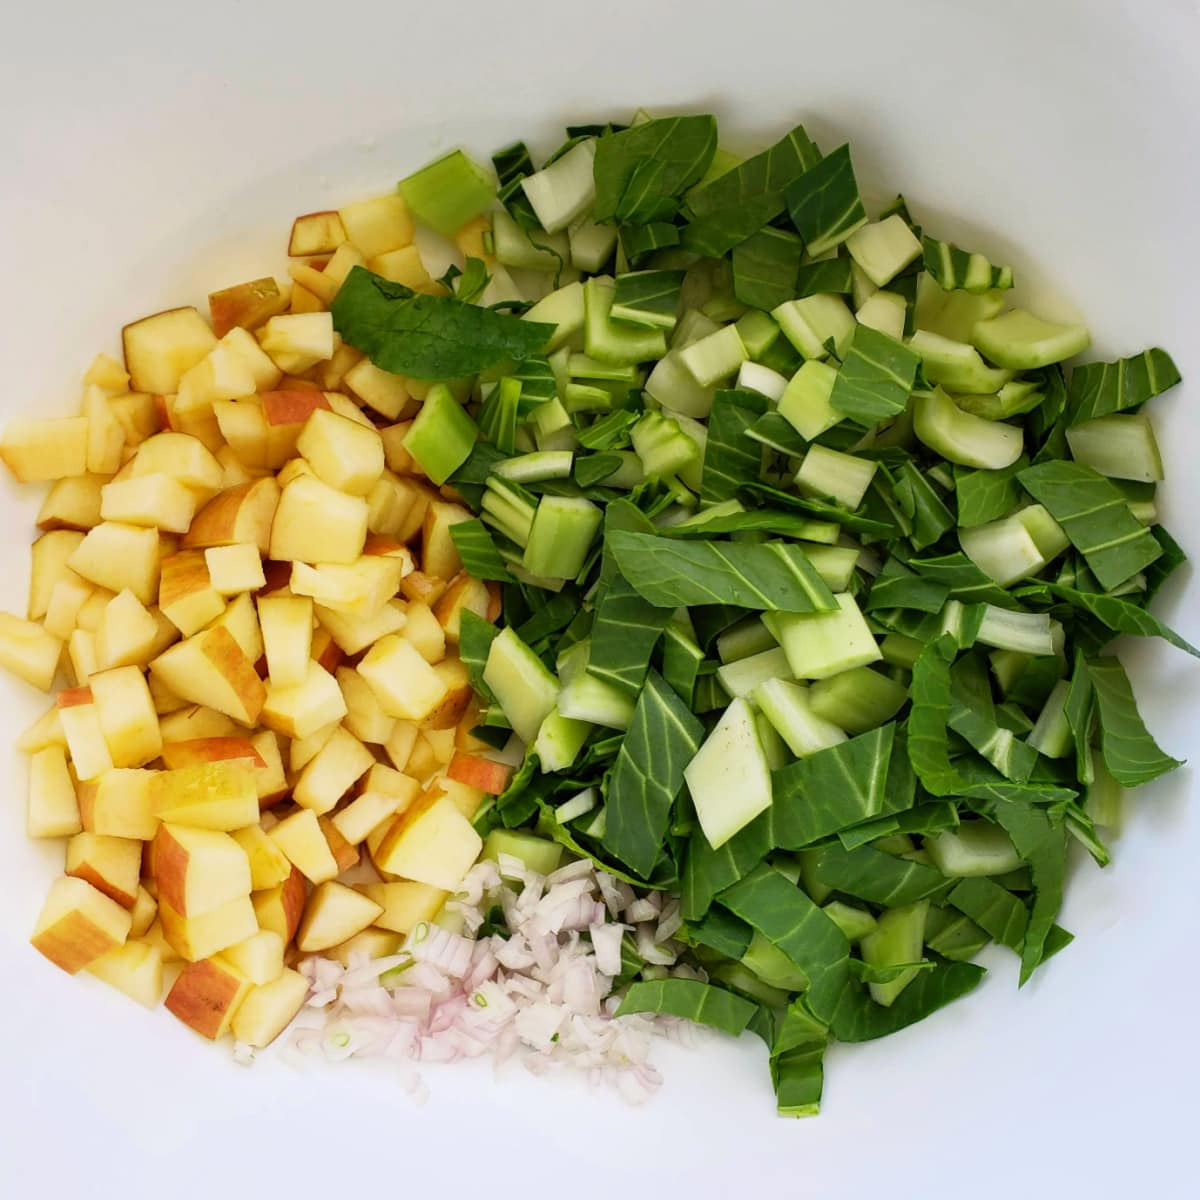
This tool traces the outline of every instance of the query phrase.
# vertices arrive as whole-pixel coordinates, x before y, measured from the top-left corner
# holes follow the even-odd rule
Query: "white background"
[[[291,216],[386,188],[442,148],[462,142],[484,153],[523,134],[552,145],[561,122],[651,110],[717,110],[733,147],[754,148],[801,119],[827,148],[852,137],[859,176],[879,194],[902,190],[925,225],[1014,264],[1025,283],[1054,281],[1052,307],[1079,307],[1106,355],[1166,344],[1192,382],[1158,404],[1169,480],[1165,520],[1193,554],[1200,552],[1197,422],[1188,413],[1198,394],[1198,18],[1193,3],[1078,0],[668,3],[235,3],[190,5],[113,2],[8,6],[0,49],[0,220],[5,250],[0,296],[4,413],[71,410],[83,368],[127,320],[280,266]],[[25,944],[61,850],[23,840],[24,764],[4,753],[11,787],[0,816],[0,1197],[190,1197],[428,1191],[442,1196],[560,1190],[580,1199],[638,1189],[708,1198],[738,1189],[793,1198],[925,1197],[1191,1196],[1200,1044],[1195,1025],[1198,824],[1189,770],[1139,794],[1110,869],[1080,868],[1063,919],[1080,937],[1018,995],[1014,962],[1001,956],[982,991],[887,1042],[830,1052],[824,1115],[806,1123],[775,1119],[762,1049],[752,1038],[660,1054],[669,1081],[654,1104],[636,1111],[582,1088],[469,1068],[431,1073],[432,1102],[415,1110],[382,1072],[353,1065],[296,1073],[276,1063],[243,1070],[162,1013],[149,1015],[89,978],[66,978]],[[1142,647],[1131,657],[1147,717],[1169,751],[1196,757],[1200,667],[1176,651]],[[4,479],[0,605],[23,610],[33,501]],[[1195,601],[1183,577],[1165,594],[1160,611],[1199,641]],[[0,680],[0,701],[13,733],[40,709],[29,688]]]

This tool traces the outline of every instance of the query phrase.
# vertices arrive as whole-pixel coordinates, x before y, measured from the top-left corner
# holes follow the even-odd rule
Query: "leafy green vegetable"
[[[1094,692],[1099,720],[1101,750],[1106,768],[1117,782],[1126,787],[1135,787],[1183,765],[1162,751],[1147,730],[1138,711],[1129,679],[1119,661],[1114,658],[1102,658],[1087,664],[1086,671]]]
[[[619,751],[607,789],[605,846],[632,870],[648,878],[659,856],[668,823],[670,810],[683,784],[683,771],[703,741],[703,727],[656,671],[650,671],[635,707],[632,719]]]
[[[974,527],[1006,516],[1021,504],[1023,495],[1017,476],[1029,465],[1028,458],[1023,455],[1010,466],[999,470],[980,470],[957,466],[954,473],[958,523],[961,528]]]
[[[639,694],[655,648],[671,616],[670,610],[655,607],[642,598],[621,574],[617,574],[597,601],[591,636],[591,653],[588,669],[589,673],[609,683],[631,699]]]
[[[810,257],[817,258],[842,242],[868,219],[859,192],[848,145],[843,145],[808,170],[786,189],[786,201],[793,225],[804,240]]]
[[[1069,423],[1073,425],[1113,413],[1135,408],[1179,383],[1182,377],[1167,351],[1155,347],[1139,355],[1110,362],[1094,362],[1077,367],[1071,374],[1068,392]]]
[[[851,1043],[865,1042],[887,1036],[921,1020],[975,988],[986,974],[984,968],[965,962],[950,962],[920,973],[890,1007],[884,1008],[870,1001],[861,988],[847,989],[833,1019],[832,1030],[839,1041]]]
[[[331,305],[335,329],[347,343],[366,354],[374,364],[386,371],[420,379],[449,379],[472,375],[504,361],[526,359],[544,349],[555,328],[502,314],[451,297],[420,294],[357,266],[352,268]]]
[[[451,537],[462,560],[464,569],[475,578],[511,583],[512,578],[488,530],[477,517],[467,521],[458,522],[450,527]]]
[[[995,267],[982,255],[961,250],[953,244],[926,237],[922,239],[924,268],[944,290],[960,289],[970,292],[982,292],[992,289],[1007,289],[1013,287],[1013,273],[1010,267]]]
[[[795,284],[795,297],[800,298],[823,293],[851,294],[853,290],[852,260],[844,257],[824,259],[801,266]]]
[[[716,392],[709,418],[702,473],[701,498],[706,504],[716,504],[736,497],[740,489],[758,480],[761,469],[762,452],[759,446],[746,438],[746,432],[766,410],[766,400],[760,394],[744,390],[727,389]]]
[[[803,253],[803,242],[788,231],[768,226],[754,233],[735,247],[732,253],[734,295],[740,303],[768,311],[795,297]]]
[[[618,1016],[639,1013],[669,1014],[712,1027],[734,1036],[744,1032],[755,1012],[755,1006],[749,1001],[723,988],[690,979],[665,979],[636,982],[630,985],[617,1011]]]
[[[899,342],[868,326],[858,325],[834,385],[830,400],[832,407],[863,426],[869,427],[899,415],[905,410],[920,361],[919,356]]]
[[[897,468],[892,486],[895,500],[909,527],[908,539],[914,550],[921,551],[939,541],[943,535],[955,526],[955,518],[928,478],[912,461],[906,461]],[[885,473],[890,477],[890,472],[885,468]]]
[[[832,611],[836,606],[833,596],[801,549],[780,541],[759,544],[707,541],[687,541],[641,533],[614,531],[607,538],[620,570],[636,591],[651,604],[672,609],[707,604],[731,605],[743,608],[791,612]]]
[[[908,725],[908,753],[915,773],[925,789],[935,796],[956,794],[963,785],[958,770],[951,761],[945,731],[948,726],[952,707],[950,666],[956,656],[957,646],[952,636],[943,635],[927,644],[914,665],[911,688],[913,703]]]
[[[807,852],[811,857],[811,868],[816,878],[831,889],[877,904],[894,907],[910,904],[918,900],[937,895],[950,885],[938,870],[918,862],[899,858],[871,846],[862,846],[849,851],[838,842],[833,842]]]

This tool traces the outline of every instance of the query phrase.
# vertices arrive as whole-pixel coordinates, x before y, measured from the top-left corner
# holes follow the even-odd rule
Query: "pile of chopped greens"
[[[1146,731],[1112,642],[1120,635],[1159,636],[1196,656],[1147,606],[1185,556],[1155,516],[1161,464],[1146,403],[1180,381],[1163,349],[1065,371],[1061,363],[1088,347],[1088,331],[1005,306],[1013,271],[923,232],[900,197],[872,220],[860,194],[849,146],[822,152],[801,127],[744,161],[720,148],[714,117],[636,118],[630,126],[580,126],[538,170],[523,143],[495,155],[496,185],[460,151],[406,179],[400,189],[418,218],[447,233],[474,219],[479,249],[445,276],[446,295],[417,294],[356,267],[332,306],[337,331],[383,369],[434,383],[405,443],[421,468],[478,514],[452,528],[466,570],[503,586],[500,626],[463,612],[460,651],[485,706],[478,735],[500,747],[515,733],[525,745],[524,764],[476,825],[535,831],[629,882],[679,895],[685,920],[674,955],[708,980],[673,978],[671,962],[644,963],[627,937],[624,1010],[676,1013],[734,1033],[750,1028],[767,1043],[780,1112],[816,1112],[827,1042],[875,1039],[916,1022],[979,984],[978,951],[995,941],[1018,956],[1021,982],[1072,939],[1057,923],[1073,841],[1104,866],[1122,792],[1178,767]]]

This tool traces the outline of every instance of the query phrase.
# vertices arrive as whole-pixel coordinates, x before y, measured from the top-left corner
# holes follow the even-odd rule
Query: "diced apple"
[[[65,873],[70,876],[83,879],[127,909],[132,909],[136,900],[141,870],[142,845],[140,841],[106,836],[84,831],[73,836],[67,844]]]
[[[102,587],[93,587],[89,596],[79,610],[76,617],[76,626],[80,629],[94,633],[97,629],[107,605],[115,598],[116,593]],[[167,536],[160,534],[160,545],[163,544],[163,538]]]
[[[69,837],[81,831],[82,825],[75,789],[67,763],[65,751],[62,746],[50,745],[36,751],[31,757],[28,789],[27,834],[32,838]]]
[[[418,602],[411,602],[407,609],[408,620],[403,632],[404,639],[412,644],[429,664],[433,665],[443,660],[446,653],[446,633],[432,610],[428,605]]]
[[[299,870],[315,885],[335,878],[339,872],[337,864],[321,829],[315,812],[302,808],[285,819],[268,831],[268,835]]]
[[[438,789],[433,789],[396,818],[373,858],[377,866],[388,873],[450,891],[456,889],[482,849],[482,840],[450,796]]]
[[[446,768],[456,752],[457,732],[457,727],[430,728],[428,722],[422,727],[422,736],[429,744],[439,765]]]
[[[265,277],[225,288],[209,294],[208,300],[214,335],[220,339],[235,327],[253,330],[273,316],[286,310],[288,298],[273,277]]]
[[[160,633],[159,623],[152,614],[132,592],[125,589],[106,602],[95,632],[95,645],[98,667],[101,671],[129,665],[143,666],[157,653]]]
[[[222,468],[222,489],[224,490],[253,481],[264,474],[262,470],[256,469],[252,471],[245,466],[229,446],[225,444],[216,451],[215,455]]]
[[[229,630],[218,626],[195,635],[172,647],[149,664],[152,674],[157,675],[170,689],[183,698],[214,709],[247,726],[255,726],[267,698],[266,689],[247,656]]]
[[[196,510],[196,495],[174,478],[164,474],[149,474],[106,484],[101,490],[101,515],[103,520],[182,533],[188,530]]]
[[[299,925],[307,899],[307,887],[303,873],[293,866],[291,873],[284,882],[270,889],[255,892],[252,897],[254,911],[260,928],[273,930],[279,934],[286,945],[290,944]]]
[[[145,932],[137,938],[141,943],[157,950],[161,957],[164,965],[176,964],[182,961],[180,954],[165,938],[160,920],[156,918]]]
[[[352,495],[366,496],[379,478],[384,468],[383,442],[373,428],[362,425],[330,411],[318,409],[309,417],[297,442],[297,449],[310,464],[319,478],[332,487]]]
[[[289,749],[289,768],[292,774],[296,775],[306,767],[332,737],[340,726],[340,722],[333,721],[303,738],[296,738],[291,741]]]
[[[181,376],[204,357],[217,342],[211,329],[195,308],[187,307],[162,312],[125,326],[122,332],[125,363],[133,390],[161,394],[176,393]]]
[[[130,912],[83,879],[65,876],[54,881],[36,924],[31,943],[40,953],[68,973],[75,974],[104,954],[125,942],[131,925]]]
[[[393,421],[398,421],[405,415],[415,412],[417,406],[407,387],[403,377],[387,372],[376,366],[368,358],[364,358],[347,371],[343,380],[344,385],[365,404],[381,415]]]
[[[283,766],[277,735],[269,730],[262,730],[252,738],[252,743],[264,763],[262,767],[255,767],[255,781],[260,809],[266,809],[281,801],[289,794],[289,786]]]
[[[338,868],[339,875],[346,873],[358,865],[361,859],[361,854],[358,848],[345,840],[327,815],[322,815],[317,819]]]
[[[322,308],[329,308],[336,296],[341,285],[328,277],[321,271],[306,263],[294,263],[289,265],[288,272],[294,284],[317,298]]]
[[[339,726],[324,746],[303,770],[293,789],[293,798],[296,803],[319,814],[331,811],[341,799],[374,764],[375,760],[370,751],[348,731]]]
[[[254,986],[240,971],[220,956],[191,962],[185,967],[166,996],[165,1007],[182,1022],[206,1038],[216,1040],[230,1029],[235,1013]]]
[[[384,712],[374,692],[362,677],[352,668],[339,667],[335,675],[346,704],[347,712],[344,724],[349,733],[362,742],[377,745],[384,745],[389,738],[395,725],[395,719]]]
[[[376,198],[344,206],[337,212],[348,239],[367,259],[412,244],[415,226],[404,201],[397,193],[391,193]]]
[[[447,658],[434,665],[432,669],[439,679],[444,689],[442,700],[428,712],[422,723],[425,732],[453,732],[475,696],[466,667],[458,658]],[[454,738],[450,738],[448,745],[452,745]],[[448,755],[443,761],[449,761]]]
[[[182,543],[184,548],[203,548],[252,544],[264,555],[269,549],[272,526],[280,497],[280,488],[272,477],[262,477],[221,492],[206,504],[197,514]]]
[[[90,974],[121,991],[146,1008],[155,1009],[161,999],[163,990],[163,958],[159,947],[132,940],[107,952],[89,964],[86,969]]]
[[[52,686],[62,652],[63,642],[46,631],[42,626],[7,613],[0,613],[0,666],[46,693]]]
[[[226,949],[221,955],[222,959],[231,964],[257,986],[263,986],[278,978],[284,970],[284,945],[282,937],[273,930],[261,930],[249,938]]]
[[[31,755],[48,746],[59,746],[65,750],[66,742],[56,704],[53,704],[18,737],[15,743],[16,748]]]
[[[425,883],[401,880],[360,886],[362,893],[383,908],[382,913],[375,918],[375,926],[401,934],[409,934],[418,924],[431,921],[443,906],[450,892]]]
[[[236,759],[200,764],[158,772],[151,782],[151,794],[154,811],[160,820],[209,830],[230,831],[258,822],[259,812],[252,760]]]
[[[277,315],[268,320],[262,332],[260,340],[263,348],[282,371],[289,374],[300,374],[319,362],[330,359],[336,348],[332,317],[327,313],[313,313]]]
[[[339,215],[336,211],[323,211],[300,215],[294,220],[289,241],[288,254],[292,257],[304,257],[333,253],[346,239],[346,233]]]
[[[290,862],[275,843],[258,824],[235,831],[230,835],[241,848],[249,862],[252,890],[256,892],[273,888],[287,880],[292,870]]]
[[[398,557],[363,556],[352,564],[320,564],[314,567],[302,562],[294,562],[290,586],[293,594],[311,597],[322,612],[330,611],[369,621],[377,617],[396,594],[406,569],[411,567],[411,561]]]
[[[319,382],[323,391],[331,392],[344,390],[344,380],[347,373],[366,358],[362,352],[344,342],[336,350],[333,357],[319,368]]]
[[[124,392],[129,386],[129,376],[118,362],[106,353],[100,352],[93,360],[83,378],[84,386],[96,385],[113,394]]]
[[[61,690],[55,699],[71,759],[77,778],[84,781],[93,779],[114,767],[102,730],[90,688],[83,688]]]
[[[101,508],[101,489],[107,480],[104,475],[82,474],[57,480],[51,487],[38,513],[37,526],[44,531],[67,529],[85,531],[99,523]]]
[[[236,400],[216,400],[213,405],[213,413],[222,436],[228,444],[226,448],[245,469],[257,471],[269,469],[268,446],[268,429],[260,397],[247,396]],[[228,475],[228,464],[224,464]]]
[[[434,613],[445,632],[446,639],[454,644],[458,643],[461,615],[464,610],[470,611],[482,618],[487,619],[491,604],[490,597],[486,583],[476,579],[463,572],[453,579],[434,607]]]
[[[313,476],[303,476],[292,481],[283,489],[272,527],[269,556],[277,560],[348,564],[354,562],[361,554],[367,531],[368,506],[362,498],[342,494]]]
[[[447,778],[489,794],[500,795],[507,787],[512,774],[512,767],[486,758],[460,752],[456,752],[447,769]]]
[[[96,590],[93,585],[82,579],[72,572],[70,577],[61,579],[54,585],[42,624],[47,633],[62,640],[67,640],[76,629],[80,612]]]
[[[91,675],[97,671],[98,665],[94,636],[89,632],[82,629],[75,629],[67,640],[67,656],[69,669],[75,686],[81,687],[86,685]]]
[[[384,749],[396,771],[405,771],[420,734],[419,728],[415,723],[407,721],[397,721],[395,728]]]
[[[264,655],[264,645],[254,597],[247,593],[242,593],[233,597],[219,616],[209,626],[210,630],[224,628],[229,632],[248,660],[255,664],[256,670]]]
[[[301,314],[324,311],[325,307],[320,298],[298,283],[294,283],[291,289],[289,312],[296,314]]]
[[[399,475],[406,475],[414,470],[415,461],[403,443],[411,428],[412,420],[402,420],[397,423],[380,428],[379,432],[384,446],[386,467],[391,471]]]
[[[164,938],[185,961],[194,962],[211,956],[253,935],[258,929],[254,907],[249,896],[238,896],[220,907],[191,918],[184,917],[163,900],[159,900],[159,918]]]
[[[285,596],[281,597],[263,597],[258,600],[258,611],[271,685],[277,688],[291,688],[302,684],[307,675],[312,642],[313,624],[313,603],[308,597]]]
[[[85,473],[87,469],[88,423],[86,417],[68,418],[22,418],[10,419],[0,440],[0,458],[19,482],[32,482],[54,480]]]
[[[346,941],[325,951],[323,956],[335,960],[348,968],[352,958],[361,957],[369,960],[387,957],[397,952],[402,942],[400,934],[374,927],[368,927]]]
[[[392,716],[412,720],[422,720],[446,698],[447,689],[441,678],[412,645],[397,635],[389,635],[376,643],[359,662],[358,671],[371,687],[385,712]]]
[[[262,767],[266,764],[251,741],[245,737],[225,735],[202,737],[179,741],[164,742],[162,746],[162,758],[166,768],[171,769],[217,761],[247,759],[256,767]]]
[[[145,934],[157,917],[157,901],[145,886],[139,885],[138,891],[131,913],[132,920],[130,934],[130,938],[137,938]]]
[[[126,452],[162,430],[163,424],[159,409],[154,396],[140,392],[129,392],[110,398],[110,408],[124,430]]]
[[[47,533],[34,541],[31,550],[31,571],[28,603],[26,616],[33,621],[42,619],[46,614],[50,598],[56,584],[64,579],[79,578],[68,565],[69,560],[84,539],[84,533],[70,530],[55,530]]]
[[[153,811],[150,784],[157,772],[142,768],[120,768],[106,771],[94,780],[80,784],[77,794],[83,829],[102,836],[147,841],[155,836],[158,820]]]
[[[154,877],[157,883],[160,902],[168,904],[180,916],[190,919],[221,908],[230,901],[250,893],[252,877],[249,860],[241,845],[227,833],[175,824],[161,824],[153,842]]]
[[[286,1028],[303,1006],[308,994],[308,980],[297,971],[285,969],[278,978],[269,983],[253,988],[242,1001],[233,1017],[232,1032],[237,1041],[259,1049],[270,1045]]]
[[[83,413],[88,425],[86,460],[87,470],[92,473],[111,476],[121,467],[124,444],[124,428],[111,409],[107,393],[99,386],[91,385],[84,389]]]
[[[383,912],[382,907],[366,896],[342,884],[330,881],[319,885],[310,898],[296,938],[297,947],[304,953],[314,953],[338,944],[371,925],[374,919]]]
[[[89,682],[102,730],[114,767],[139,767],[159,756],[162,746],[158,715],[141,669],[135,666],[124,666],[91,675]]]
[[[67,563],[78,575],[115,593],[128,589],[144,604],[151,604],[156,597],[160,562],[159,536],[156,530],[122,523],[104,521],[87,532]]]
[[[194,634],[219,617],[225,606],[225,600],[212,584],[204,550],[182,550],[162,561],[158,600],[160,610],[174,623],[184,637]]]
[[[254,591],[266,585],[260,553],[256,544],[242,543],[223,547],[213,547],[205,550],[204,555],[211,584],[216,591],[225,596]]]
[[[413,244],[377,255],[368,260],[368,269],[393,283],[397,283],[417,291],[441,291],[441,286],[434,284],[417,247]]]
[[[391,600],[376,613],[368,618],[319,607],[315,610],[322,630],[328,634],[343,653],[350,655],[357,654],[386,636],[403,630],[408,622],[404,606],[395,600]]]
[[[454,524],[471,519],[471,513],[460,505],[440,500],[431,500],[423,524],[422,558],[421,567],[424,573],[451,581],[462,569],[462,561],[449,530]]]
[[[197,493],[202,504],[220,489],[223,475],[219,462],[203,442],[187,433],[169,431],[154,435],[141,444],[127,469],[128,477],[161,474],[169,475],[185,486]]]
[[[420,786],[416,780],[382,764],[377,764],[371,768],[363,782],[360,794],[349,804],[337,812],[331,819],[341,836],[351,845],[357,845],[366,840],[369,834],[387,819],[398,815],[409,807],[420,795]]]
[[[240,738],[242,733],[239,726],[224,714],[201,705],[188,705],[160,718],[160,731],[166,748],[205,739],[217,739]],[[167,762],[168,767],[188,765],[192,762],[211,761],[214,756],[209,755],[203,758],[197,756],[185,761]],[[232,755],[232,757],[252,757],[248,755]]]
[[[260,714],[262,723],[268,728],[289,738],[304,738],[326,725],[339,721],[346,715],[346,705],[335,678],[317,662],[310,662],[304,682],[298,686],[285,688],[269,687]]]

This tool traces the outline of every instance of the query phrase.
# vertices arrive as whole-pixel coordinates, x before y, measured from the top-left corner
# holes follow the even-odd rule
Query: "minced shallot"
[[[632,931],[640,955],[660,975],[704,978],[696,968],[675,964],[683,946],[673,938],[682,925],[678,902],[653,891],[643,895],[585,860],[575,861],[544,877],[512,856],[474,866],[447,907],[461,915],[464,935],[428,922],[414,928],[397,954],[380,960],[352,953],[348,965],[314,955],[298,966],[311,985],[306,1007],[292,1024],[288,1041],[295,1050],[337,1061],[353,1057],[385,1058],[399,1066],[402,1084],[417,1099],[428,1094],[416,1064],[491,1056],[497,1065],[516,1058],[536,1075],[555,1067],[586,1071],[594,1084],[609,1083],[630,1103],[644,1102],[662,1081],[650,1058],[653,1036],[691,1042],[695,1027],[675,1017],[616,1014],[621,998],[613,993],[613,980],[622,973],[622,936]],[[488,913],[500,907],[509,933],[478,936]],[[237,1061],[253,1061],[253,1051],[237,1046]]]

